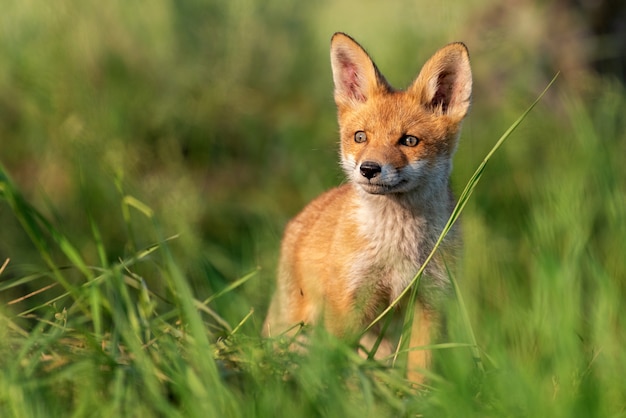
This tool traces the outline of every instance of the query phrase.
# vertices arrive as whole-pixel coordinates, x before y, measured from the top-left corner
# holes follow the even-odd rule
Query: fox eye
[[[419,143],[419,139],[417,137],[410,135],[404,135],[400,140],[400,144],[403,145],[410,147],[414,147]]]
[[[367,137],[364,131],[357,131],[354,136],[354,138],[355,142],[360,143],[362,143],[366,141]]]

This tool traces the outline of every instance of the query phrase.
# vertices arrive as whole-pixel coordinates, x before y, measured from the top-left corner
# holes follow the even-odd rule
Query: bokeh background
[[[397,87],[408,86],[430,54],[447,42],[464,41],[470,50],[475,82],[472,110],[465,124],[452,179],[457,195],[488,150],[560,70],[559,80],[490,163],[463,217],[465,248],[461,261],[462,281],[476,322],[486,316],[520,318],[530,309],[538,319],[550,314],[572,286],[590,296],[599,283],[612,283],[611,292],[626,296],[625,237],[626,146],[625,113],[626,6],[620,1],[469,0],[464,2],[392,1],[336,1],[290,2],[285,0],[181,1],[155,0],[89,2],[72,0],[50,2],[5,0],[0,15],[0,160],[28,200],[69,237],[88,261],[99,264],[90,220],[98,225],[111,262],[155,241],[153,222],[132,209],[130,226],[123,216],[123,196],[132,196],[151,208],[165,236],[178,235],[172,248],[200,300],[260,266],[257,277],[218,302],[220,315],[236,321],[253,306],[255,318],[246,324],[252,334],[259,328],[272,289],[279,242],[284,223],[316,195],[344,180],[337,163],[337,131],[328,48],[332,32],[343,31],[357,39],[370,53],[390,82]],[[3,280],[47,269],[45,264],[7,205],[0,200],[0,261],[11,258]],[[32,281],[0,295],[6,302],[43,286]],[[498,320],[479,327],[486,345]],[[536,294],[540,282],[554,283],[554,295]],[[143,275],[153,289],[160,285],[147,268]],[[510,342],[523,338],[522,331],[510,331]],[[63,266],[63,256],[59,250],[56,261]]]

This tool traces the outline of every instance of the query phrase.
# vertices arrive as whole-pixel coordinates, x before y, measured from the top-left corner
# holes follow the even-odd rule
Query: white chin
[[[399,191],[397,187],[388,186],[384,185],[368,184],[359,184],[360,188],[367,193],[377,195],[382,195],[386,194],[395,193]]]

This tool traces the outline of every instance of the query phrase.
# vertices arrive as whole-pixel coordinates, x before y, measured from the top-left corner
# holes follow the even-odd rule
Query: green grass
[[[494,2],[483,0],[455,6],[402,1],[391,4],[344,2],[298,5],[281,0],[216,3],[162,1],[146,3],[107,2],[92,5],[64,0],[54,8],[10,0],[2,7],[0,47],[0,195],[0,417],[77,416],[331,416],[626,417],[626,323],[626,262],[623,248],[626,237],[626,121],[626,90],[618,81],[567,70],[494,155],[490,154],[498,139],[530,105],[557,70],[540,34],[555,20],[530,4],[518,5],[514,16],[535,16],[523,25],[499,27],[487,18]],[[398,370],[360,358],[347,346],[318,329],[306,354],[295,353],[258,336],[271,293],[282,225],[314,196],[344,180],[337,165],[336,128],[328,54],[328,41],[334,30],[346,31],[364,44],[393,83],[406,86],[429,55],[444,42],[464,39],[470,48],[475,79],[474,98],[455,161],[453,183],[460,197],[468,181],[472,197],[463,201],[462,226],[464,247],[455,278],[456,297],[450,299],[446,335],[434,349],[435,366],[426,387],[414,390]],[[480,183],[472,174],[479,167]]]

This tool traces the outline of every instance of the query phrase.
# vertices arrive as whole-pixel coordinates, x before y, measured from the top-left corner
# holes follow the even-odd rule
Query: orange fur
[[[321,323],[333,334],[350,340],[358,337],[365,326],[405,289],[432,249],[448,218],[455,203],[449,187],[449,176],[462,122],[469,108],[472,81],[467,50],[463,44],[453,43],[439,50],[428,61],[413,84],[404,91],[395,90],[386,81],[366,52],[349,36],[338,32],[331,40],[331,59],[341,139],[341,163],[349,182],[318,197],[288,224],[283,238],[276,291],[264,327],[264,335],[276,335],[301,322],[309,324]],[[411,348],[428,345],[438,321],[437,301],[450,285],[440,255],[430,263],[420,284],[411,339]],[[410,379],[421,380],[420,370],[428,366],[430,355],[426,349],[410,352],[408,364]],[[455,247],[455,231],[444,240],[444,252]],[[361,341],[365,344],[374,340],[371,334]]]

